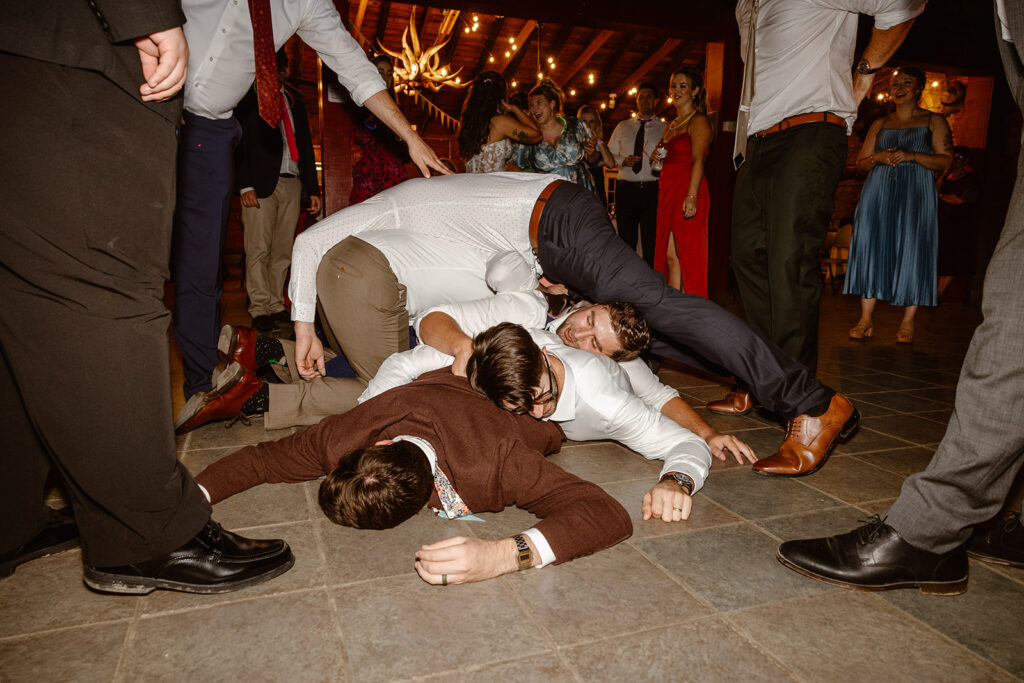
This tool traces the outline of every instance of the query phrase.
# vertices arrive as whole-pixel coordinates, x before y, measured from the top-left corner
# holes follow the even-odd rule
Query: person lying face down
[[[262,483],[307,481],[326,476],[318,493],[322,510],[335,523],[361,529],[383,529],[399,525],[427,505],[449,519],[518,505],[541,519],[533,528],[497,542],[461,536],[422,546],[417,555],[415,570],[429,584],[475,582],[521,569],[560,563],[616,544],[633,533],[629,516],[618,502],[594,484],[567,473],[543,456],[559,450],[563,434],[557,425],[503,411],[445,368],[365,402],[345,414],[328,417],[313,427],[280,440],[247,447],[216,462],[196,477],[213,504]]]

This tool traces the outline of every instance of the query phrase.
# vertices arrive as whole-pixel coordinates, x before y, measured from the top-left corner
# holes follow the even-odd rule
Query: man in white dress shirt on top
[[[449,172],[411,126],[385,90],[385,83],[356,41],[347,32],[331,0],[186,0],[182,3],[187,22],[183,25],[190,52],[187,78],[184,89],[184,125],[180,135],[178,188],[172,266],[175,289],[174,323],[176,339],[182,352],[186,399],[211,387],[211,372],[218,361],[216,348],[222,287],[219,276],[221,254],[233,187],[233,152],[240,135],[240,126],[231,114],[256,77],[278,80],[272,56],[295,34],[316,51],[326,65],[332,69],[355,103],[366,107],[408,144],[410,157],[425,175]],[[269,51],[270,62],[258,73],[255,56],[257,48]],[[274,119],[274,112],[263,105],[259,109]],[[278,92],[275,82],[266,92]]]

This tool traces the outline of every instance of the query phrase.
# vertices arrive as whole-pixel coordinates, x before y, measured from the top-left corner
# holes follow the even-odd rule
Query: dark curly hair
[[[489,134],[491,120],[498,112],[499,105],[507,96],[507,86],[505,78],[496,71],[485,71],[475,78],[463,108],[460,129],[457,140],[460,155],[464,160],[468,160],[477,154],[486,142]]]
[[[543,96],[546,100],[554,102],[554,113],[556,116],[562,114],[562,103],[564,100],[564,93],[550,78],[542,78],[537,84],[529,93],[530,98],[537,96]]]
[[[635,358],[650,345],[651,339],[650,328],[638,309],[635,305],[624,302],[610,302],[602,305],[608,310],[611,324],[622,349],[610,356],[613,361],[627,361]]]

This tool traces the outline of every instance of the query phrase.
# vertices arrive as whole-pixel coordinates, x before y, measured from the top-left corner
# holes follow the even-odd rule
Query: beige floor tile
[[[589,643],[564,650],[564,655],[579,672],[584,681],[701,681],[786,681],[794,679],[772,659],[753,647],[750,642],[716,616],[693,622]]]
[[[827,588],[822,585],[815,585],[783,567],[774,557],[779,542],[748,524],[703,530],[676,537],[664,537],[631,542],[693,592],[720,612],[741,609],[821,592]]]
[[[549,652],[550,646],[518,604],[504,579],[454,586],[429,586],[416,576],[403,576],[333,589],[349,664],[355,680],[373,681],[420,676]]]
[[[741,469],[723,470],[710,476],[700,494],[706,496],[735,514],[747,519],[756,519],[840,506],[841,502],[823,493],[803,485],[798,479],[758,475],[747,468]]]
[[[415,555],[422,545],[455,536],[472,534],[466,523],[444,520],[427,511],[422,511],[394,529],[382,530],[365,530],[342,527],[334,524],[325,518],[317,522],[327,560],[328,585],[336,585],[371,579],[414,573]]]
[[[730,615],[729,620],[764,649],[772,653],[805,680],[841,683],[883,680],[890,681],[1005,681],[1013,679],[997,667],[975,656],[904,612],[887,606],[886,601],[874,595],[853,591],[834,589],[825,594],[758,608]],[[957,598],[932,598],[944,602]]]
[[[618,444],[609,442],[596,442],[565,447],[561,453],[550,456],[549,460],[576,476],[598,484],[636,479],[657,479],[663,463],[659,460],[649,461]]]
[[[17,568],[14,575],[0,582],[0,637],[15,635],[98,622],[132,618],[139,598],[128,596],[114,596],[98,594],[86,588],[82,580],[82,563],[80,550],[70,550],[63,553],[33,561]]]
[[[857,502],[898,496],[903,477],[877,468],[853,458],[838,457],[828,461],[820,470],[808,476],[801,478],[800,482],[847,503]]]
[[[862,525],[861,520],[867,517],[865,513],[855,507],[842,507],[756,521],[754,524],[781,541],[810,538],[815,538],[842,534]]]
[[[636,631],[641,629],[687,621],[709,613],[708,608],[702,605],[628,544],[620,544],[610,549],[560,565],[513,575],[508,579],[536,620],[548,630],[559,646]],[[661,540],[676,542],[680,537],[669,537]]]
[[[213,422],[198,428],[183,436],[187,438],[186,445],[188,449],[225,448],[230,447],[239,448],[269,440],[277,440],[292,433],[293,429],[268,430],[264,428],[262,416],[251,418],[251,425],[247,426],[240,422],[236,422],[230,428],[226,427],[227,421]]]
[[[117,623],[82,627],[42,634],[36,636],[0,641],[0,679],[11,682],[65,681],[105,683],[113,680],[129,623],[125,621]]]
[[[456,672],[449,672],[428,676],[418,680],[446,682],[457,679],[461,683],[491,683],[495,681],[514,681],[518,683],[567,683],[577,680],[570,668],[559,659],[554,653],[540,655],[494,664],[472,666]]]
[[[337,625],[325,589],[259,598],[173,614],[141,619],[136,623],[122,664],[121,679],[125,681],[240,681],[345,680],[344,662]]]
[[[905,477],[917,472],[923,471],[934,455],[935,448],[919,446],[914,446],[852,456],[856,459]]]

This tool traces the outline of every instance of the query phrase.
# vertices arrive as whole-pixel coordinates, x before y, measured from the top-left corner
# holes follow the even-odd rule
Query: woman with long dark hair
[[[913,342],[915,314],[919,305],[936,306],[937,198],[933,172],[948,169],[952,160],[952,136],[946,118],[917,106],[926,82],[926,73],[916,68],[903,66],[893,75],[889,92],[894,110],[872,124],[865,138],[857,164],[858,171],[869,173],[856,209],[844,293],[861,295],[861,317],[849,333],[851,340],[873,337],[873,312],[878,298],[906,309],[896,337],[897,344]]]
[[[558,175],[594,191],[594,183],[584,157],[595,149],[596,139],[584,123],[577,118],[562,116],[563,93],[551,80],[544,78],[529,93],[530,113],[537,124],[543,138],[537,145],[516,145],[513,161],[520,169]]]
[[[694,68],[685,67],[675,71],[670,78],[669,92],[676,110],[676,117],[665,129],[662,140],[652,157],[652,169],[661,161],[658,197],[657,231],[654,256],[654,268],[664,274],[669,285],[691,294],[708,297],[708,220],[710,200],[704,173],[704,163],[712,135],[711,123],[705,113],[705,95],[702,74]]]
[[[463,109],[458,140],[459,151],[469,173],[482,173],[506,170],[506,164],[513,152],[512,142],[532,144],[541,141],[541,134],[535,123],[524,110],[506,101],[507,93],[506,81],[502,75],[493,71],[487,71],[480,74],[474,81]]]

